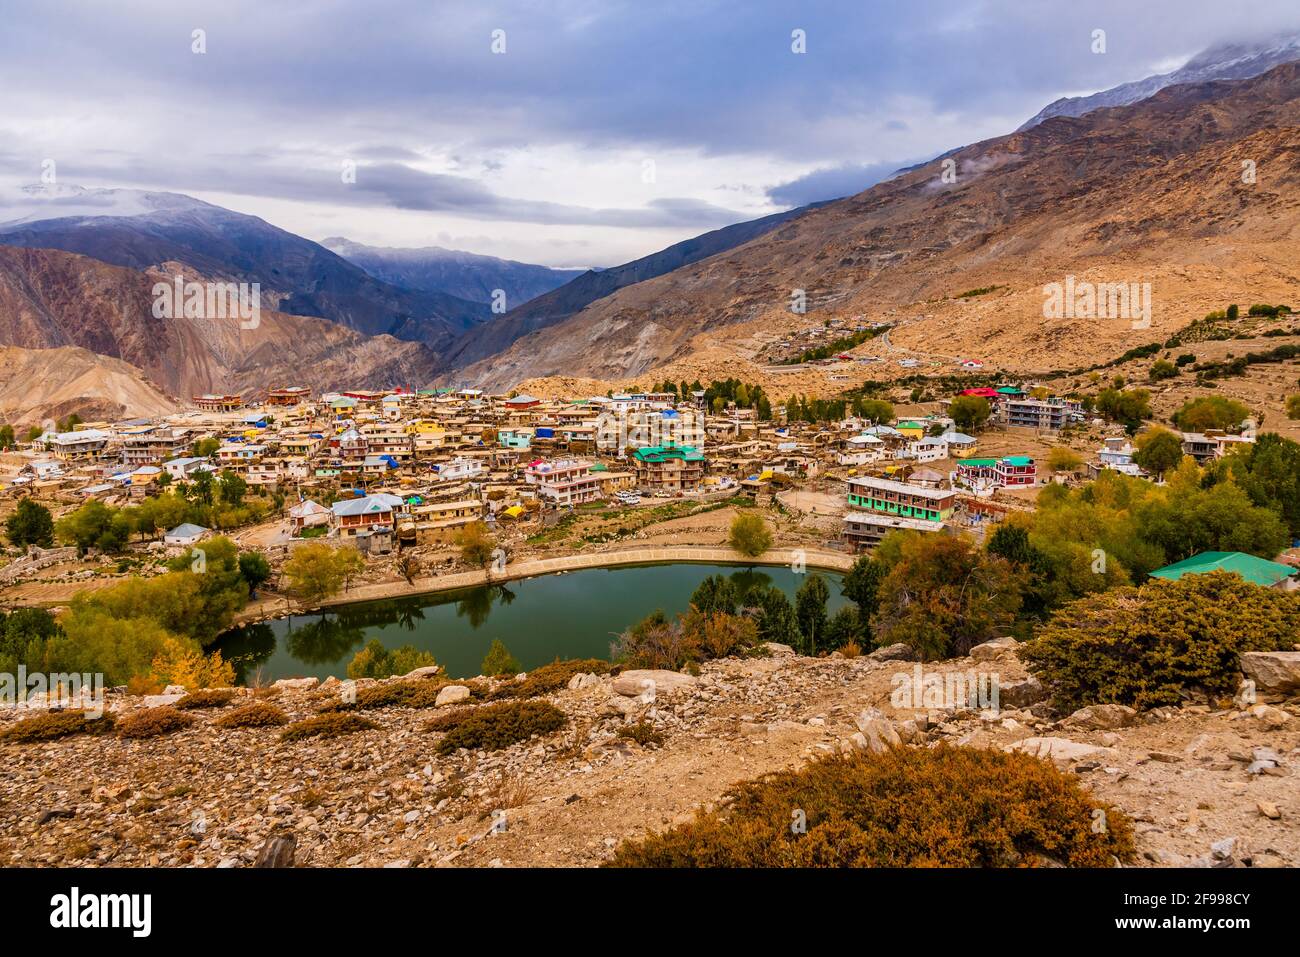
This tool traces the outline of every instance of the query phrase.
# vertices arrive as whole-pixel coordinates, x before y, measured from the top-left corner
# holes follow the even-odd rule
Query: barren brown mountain
[[[613,293],[554,327],[528,335],[501,354],[472,365],[458,377],[502,388],[531,377],[561,375],[617,380],[705,367],[716,377],[756,371],[760,351],[782,332],[821,324],[832,317],[893,321],[897,328],[859,350],[884,356],[903,348],[922,360],[948,364],[967,356],[1004,369],[1030,371],[1090,364],[1159,338],[1227,302],[1295,301],[1300,290],[1300,63],[1291,63],[1249,80],[1173,86],[1138,104],[1049,120],[1031,129],[970,146],[951,154],[956,182],[944,182],[945,160],[935,160],[855,196],[818,208],[742,246]],[[1064,281],[1069,274],[1081,281],[1152,283],[1152,324],[1144,330],[1123,319],[1044,319],[1044,284]],[[793,290],[807,291],[807,314],[794,314],[789,307]],[[986,287],[995,291],[962,299],[959,293]]]
[[[153,284],[169,278],[166,269],[146,272],[109,265],[88,257],[61,251],[0,246],[0,344],[40,350],[73,345],[132,364],[162,391],[187,400],[195,394],[213,391],[254,392],[279,384],[300,384],[316,389],[420,385],[432,377],[436,356],[424,345],[383,336],[368,337],[326,320],[289,315],[262,307],[257,329],[241,329],[238,320],[162,319],[153,317]],[[184,273],[186,280],[202,280],[188,267]]]
[[[177,411],[179,406],[147,381],[139,369],[119,359],[98,355],[86,349],[70,346],[51,349],[27,349],[0,346],[0,421],[22,424],[35,424],[58,419],[76,413],[85,421],[161,416]]]

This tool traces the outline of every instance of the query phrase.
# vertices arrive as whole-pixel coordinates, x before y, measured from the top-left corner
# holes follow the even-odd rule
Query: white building
[[[705,442],[705,415],[701,410],[688,409],[622,409],[603,412],[595,418],[595,439],[597,448],[600,452],[621,454],[626,450],[657,446],[675,445],[685,447],[702,448]]]

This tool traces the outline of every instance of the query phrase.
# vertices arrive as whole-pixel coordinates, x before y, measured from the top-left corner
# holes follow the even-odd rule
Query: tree
[[[859,418],[865,419],[876,424],[882,424],[894,421],[895,411],[891,403],[887,401],[875,399],[869,399],[859,396],[853,402],[853,414]]]
[[[54,530],[54,523],[49,509],[28,497],[24,497],[18,504],[15,513],[6,521],[6,533],[11,543],[21,548],[30,545],[48,547],[53,544]]]
[[[1084,463],[1082,458],[1078,453],[1066,446],[1056,446],[1050,450],[1047,462],[1049,469],[1054,472],[1063,472],[1076,473],[1082,469]]]
[[[239,555],[238,564],[240,574],[246,583],[250,594],[255,595],[258,588],[269,579],[271,572],[269,564],[264,556],[256,552],[246,552]]]
[[[720,612],[735,615],[738,601],[735,585],[724,575],[707,576],[691,595],[689,604],[702,613],[709,614]]]
[[[197,440],[192,446],[191,451],[192,457],[203,458],[207,458],[216,452],[220,447],[220,442],[214,438],[208,437]]]
[[[1160,381],[1179,376],[1178,369],[1174,363],[1164,359],[1160,359],[1153,363],[1148,372],[1148,378],[1153,382]]]
[[[0,425],[0,450],[6,450],[15,446],[16,442],[15,432],[13,426],[9,424]]]
[[[888,566],[878,558],[868,555],[863,555],[858,557],[842,581],[841,593],[856,605],[864,627],[877,608],[877,595],[880,584],[888,573]]]
[[[879,587],[879,608],[871,624],[880,644],[907,643],[926,661],[965,655],[974,645],[1007,633],[1021,607],[1022,577],[1006,559],[979,550],[966,537],[937,534],[915,533],[902,540],[899,559]]]
[[[1244,404],[1222,396],[1204,395],[1190,400],[1183,405],[1174,416],[1174,422],[1182,430],[1188,432],[1202,432],[1208,429],[1230,429],[1238,426],[1250,416],[1250,411]]]
[[[828,620],[826,604],[829,598],[829,590],[823,577],[817,574],[811,574],[796,592],[795,603],[795,612],[802,639],[802,650],[811,656],[827,649],[827,630]]]
[[[1135,434],[1140,429],[1143,422],[1151,416],[1149,391],[1142,389],[1134,389],[1123,391],[1119,385],[1111,388],[1101,390],[1095,400],[1097,410],[1108,420],[1122,424],[1130,435]],[[1117,377],[1121,385],[1123,379]]]
[[[756,620],[759,638],[765,642],[773,642],[787,645],[793,648],[802,647],[802,639],[794,609],[784,592],[774,586],[770,586],[754,594],[753,600],[757,610]]]
[[[356,573],[365,564],[359,552],[348,546],[335,548],[322,542],[309,542],[295,548],[289,559],[284,563],[283,572],[288,582],[289,588],[305,604],[310,606],[336,594],[342,589],[351,575]]]
[[[825,630],[824,647],[831,651],[839,650],[851,643],[859,646],[864,638],[864,624],[858,609],[852,606],[845,606],[829,619]]]
[[[39,438],[45,431],[41,426],[35,425],[30,427],[25,434],[25,441],[29,443],[33,442]]]
[[[347,667],[347,674],[350,679],[369,678],[380,679],[407,674],[418,668],[435,666],[436,662],[429,652],[407,645],[389,651],[378,639],[372,639],[356,653]]]
[[[77,509],[59,519],[55,526],[55,533],[60,540],[72,542],[82,553],[93,547],[106,552],[119,552],[125,546],[131,531],[129,519],[118,510],[113,509],[96,499],[91,499]]]
[[[1300,419],[1300,394],[1296,394],[1288,397],[1286,401],[1286,413],[1289,419]],[[0,444],[4,444],[1,439]]]
[[[225,504],[238,507],[242,504],[247,488],[247,483],[241,476],[230,470],[224,470],[217,481],[220,500]]]
[[[1184,455],[1181,437],[1166,429],[1153,428],[1138,439],[1136,452],[1133,457],[1135,463],[1150,474],[1162,476],[1168,471],[1178,466]]]
[[[522,669],[519,663],[511,654],[503,643],[498,639],[494,639],[487,654],[481,663],[481,673],[485,676],[491,677],[502,676],[513,676],[519,673]]]
[[[1292,537],[1300,539],[1300,444],[1275,433],[1265,433],[1246,449],[1222,460],[1222,465],[1236,480],[1247,493],[1254,504],[1271,509],[1279,514],[1287,525]]]
[[[989,402],[984,397],[959,395],[952,399],[949,408],[949,414],[952,418],[957,429],[965,433],[973,433],[982,428],[991,415],[991,408]]]
[[[497,545],[486,524],[481,521],[475,521],[465,526],[456,537],[456,543],[459,548],[462,561],[471,566],[485,568],[492,562]]]
[[[772,546],[772,535],[761,515],[747,511],[735,516],[731,524],[727,541],[729,547],[749,558],[755,558],[767,551]]]

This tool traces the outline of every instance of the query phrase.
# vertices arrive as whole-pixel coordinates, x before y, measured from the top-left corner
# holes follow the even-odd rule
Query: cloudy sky
[[[805,203],[856,192],[898,167],[1013,129],[1057,96],[1085,94],[1178,66],[1212,43],[1296,28],[1296,0],[1261,0],[1246,7],[1212,0],[821,0],[817,2],[623,0],[352,0],[221,0],[217,2],[5,0],[0,35],[0,189],[39,181],[44,160],[54,160],[59,184],[173,190],[254,215],[314,239],[336,235],[383,246],[439,245],[559,266],[611,266],[716,227]],[[1106,54],[1089,49],[1095,29],[1106,30]],[[795,30],[804,31],[806,53],[792,50]]]

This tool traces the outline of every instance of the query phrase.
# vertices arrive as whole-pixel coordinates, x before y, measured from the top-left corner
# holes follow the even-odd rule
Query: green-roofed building
[[[638,486],[647,491],[671,494],[698,488],[704,479],[705,459],[703,453],[691,446],[659,445],[639,448],[632,451],[632,460],[635,468]]]
[[[1153,571],[1150,577],[1176,581],[1188,574],[1203,574],[1216,571],[1235,572],[1246,580],[1265,587],[1275,587],[1285,590],[1297,588],[1297,569],[1289,565],[1271,561],[1244,553],[1212,551],[1203,552],[1184,560]]]

